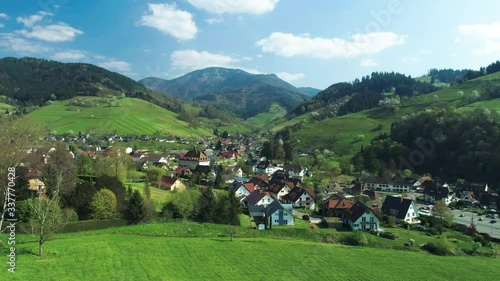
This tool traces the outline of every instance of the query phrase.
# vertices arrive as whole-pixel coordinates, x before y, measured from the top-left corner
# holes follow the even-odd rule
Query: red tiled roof
[[[243,185],[251,194],[255,189],[255,187],[253,183],[244,183]]]

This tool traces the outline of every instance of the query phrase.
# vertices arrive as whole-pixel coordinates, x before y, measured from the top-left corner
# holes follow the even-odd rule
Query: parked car
[[[490,223],[496,223],[498,221],[494,220],[491,220]]]
[[[483,218],[481,217],[477,220],[479,221],[483,221]]]
[[[467,216],[463,213],[462,213],[458,216],[460,217],[464,217]]]

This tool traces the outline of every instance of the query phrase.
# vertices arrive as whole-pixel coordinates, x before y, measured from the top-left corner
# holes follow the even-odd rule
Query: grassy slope
[[[310,114],[303,115],[281,124],[273,128],[273,132],[281,129],[288,125],[292,125],[306,119],[310,124],[296,133],[296,137],[301,140],[300,145],[304,148],[317,148],[319,144],[324,147],[331,149],[338,154],[349,155],[358,152],[362,145],[368,145],[372,139],[383,132],[389,132],[391,123],[397,121],[403,116],[421,110],[423,110],[439,102],[443,102],[452,106],[459,106],[461,99],[457,94],[458,91],[464,91],[464,96],[471,95],[473,90],[477,90],[481,93],[483,89],[481,84],[488,80],[493,80],[500,81],[500,72],[469,81],[465,83],[440,90],[436,92],[411,98],[403,104],[400,110],[394,113],[380,108],[376,108],[356,113],[328,119],[317,122],[312,122],[310,118]],[[463,108],[468,109],[480,106],[484,106],[495,110],[500,108],[500,99],[473,103]],[[357,141],[354,140],[360,134],[365,135],[364,139]],[[375,130],[380,125],[384,126],[382,130]]]
[[[286,112],[286,109],[276,103],[271,105],[269,112],[261,113],[245,120],[248,123],[258,128],[261,128],[267,126],[285,116]]]
[[[32,254],[37,251],[37,244],[33,242],[22,242],[29,238],[24,235],[18,235],[16,275],[8,273],[6,264],[0,272],[0,280],[28,280],[35,276],[40,280],[306,280],[400,280],[404,275],[427,280],[476,280],[480,271],[481,280],[495,280],[500,274],[497,259],[465,256],[451,257],[440,257],[423,252],[403,251],[362,247],[352,247],[319,243],[297,239],[277,239],[259,232],[262,237],[235,238],[232,242],[227,238],[217,238],[217,234],[223,231],[225,226],[203,225],[188,223],[168,223],[115,228],[86,232],[61,234],[54,240],[48,241],[45,246],[45,256],[41,258]],[[180,232],[198,234],[199,230],[206,232],[206,237],[171,237]],[[6,258],[7,252],[2,248],[2,256]],[[269,234],[279,230],[265,231]]]
[[[28,117],[39,122],[46,126],[50,130],[54,130],[60,133],[64,133],[71,129],[74,133],[81,131],[86,132],[107,133],[130,134],[151,134],[157,131],[176,136],[199,135],[211,135],[212,131],[201,128],[193,129],[185,122],[177,119],[177,114],[145,101],[133,98],[124,98],[117,100],[118,107],[109,107],[104,105],[100,105],[96,107],[72,107],[73,110],[68,110],[68,105],[69,101],[56,101],[51,105],[43,107],[29,114]],[[92,114],[95,118],[91,118]]]
[[[214,130],[212,129],[217,127],[220,132],[227,131],[231,133],[240,133],[249,131],[249,126],[243,121],[235,117],[233,123],[226,123],[219,119],[209,119],[205,117],[194,117],[200,123],[201,127],[206,128],[210,130]],[[186,103],[183,108],[193,116],[198,116],[202,109],[199,107],[191,105]]]

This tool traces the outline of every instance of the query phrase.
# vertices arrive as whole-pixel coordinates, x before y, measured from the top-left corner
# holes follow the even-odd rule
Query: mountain
[[[91,64],[81,63],[67,63],[27,57],[23,58],[8,57],[0,59],[0,96],[6,97],[1,101],[19,108],[36,105],[41,106],[53,101],[70,99],[79,96],[122,96],[139,98],[176,112],[182,111],[182,105],[178,99],[170,96],[153,92],[134,80],[122,75]]]
[[[263,112],[268,112],[272,104],[276,103],[288,110],[293,109],[304,100],[307,96],[299,91],[296,87],[280,79],[274,74],[251,74],[242,70],[216,67],[208,68],[194,71],[175,79],[167,80],[151,77],[138,81],[148,88],[170,94],[184,99],[197,101],[202,103],[215,105],[220,109],[224,109],[233,113],[238,117],[247,118],[251,117]]]
[[[322,91],[322,90],[310,87],[299,87],[297,88],[299,92],[310,97],[314,96],[318,93]]]

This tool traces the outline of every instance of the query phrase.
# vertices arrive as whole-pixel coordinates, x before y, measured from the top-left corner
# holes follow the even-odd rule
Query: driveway
[[[296,218],[301,219],[304,215],[308,215],[311,223],[318,224],[322,222],[323,221],[323,217],[318,215],[312,215],[298,211],[296,210],[298,209],[294,209],[294,214]]]

